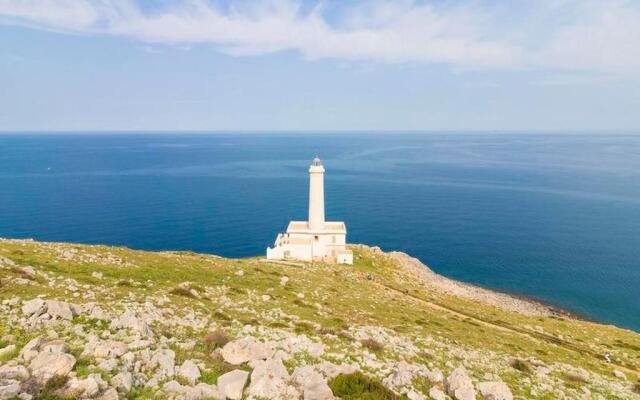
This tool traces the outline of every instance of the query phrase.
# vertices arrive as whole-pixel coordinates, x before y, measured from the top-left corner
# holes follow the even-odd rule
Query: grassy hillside
[[[392,387],[386,379],[395,369],[399,360],[448,375],[456,368],[463,365],[474,383],[499,380],[505,382],[516,398],[571,398],[640,399],[640,335],[631,331],[556,315],[529,316],[435,290],[429,282],[401,266],[394,257],[364,246],[354,246],[354,266],[293,263],[269,263],[256,257],[236,260],[186,252],[148,252],[112,247],[2,240],[0,244],[0,299],[2,303],[0,322],[0,362],[20,364],[19,350],[34,337],[63,338],[76,360],[71,376],[81,378],[97,372],[108,383],[124,362],[111,370],[98,367],[102,360],[86,355],[86,344],[92,336],[129,340],[109,324],[128,309],[147,321],[154,333],[149,349],[169,348],[175,352],[175,365],[194,359],[201,369],[200,383],[215,384],[219,376],[235,368],[220,358],[218,349],[229,341],[249,335],[264,341],[278,341],[298,335],[323,346],[323,352],[291,350],[284,362],[289,374],[301,365],[356,364],[364,376],[387,387],[392,395],[407,396],[409,391],[427,397],[432,386],[444,389],[444,383],[417,374],[410,383]],[[72,320],[56,319],[41,321],[26,317],[21,309],[23,302],[38,297],[65,301],[77,305],[78,313]],[[171,396],[159,381],[156,385],[139,384],[119,395],[131,398],[159,398]],[[64,382],[39,391],[38,396],[63,396]],[[340,382],[330,380],[335,395]],[[245,363],[236,368],[251,370],[251,366]],[[140,373],[150,379],[152,373]]]

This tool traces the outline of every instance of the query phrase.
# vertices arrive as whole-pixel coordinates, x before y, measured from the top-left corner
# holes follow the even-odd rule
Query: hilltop
[[[118,247],[80,245],[3,239],[0,243],[0,399],[130,398],[235,399],[460,399],[640,399],[640,333],[582,320],[540,304],[456,282],[438,275],[410,256],[360,245],[352,246],[354,265],[331,265],[312,263],[266,262],[260,258],[232,259],[188,252],[147,252]]]

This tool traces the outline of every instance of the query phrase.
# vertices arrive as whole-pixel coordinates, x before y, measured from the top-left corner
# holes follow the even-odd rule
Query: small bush
[[[530,364],[526,361],[521,359],[513,359],[510,363],[511,367],[515,369],[524,373],[528,374],[532,373],[532,368]]]
[[[398,400],[401,398],[383,386],[378,380],[366,376],[360,372],[350,374],[341,374],[329,381],[329,385],[334,395],[344,400]]]
[[[189,289],[182,287],[177,287],[170,290],[169,293],[175,295],[187,297],[192,298],[196,298],[193,294]]]
[[[371,338],[361,340],[361,344],[366,348],[372,351],[379,351],[383,350],[383,344]]]
[[[635,383],[632,388],[632,391],[636,393],[640,394],[640,381],[639,381]]]
[[[230,341],[229,335],[223,330],[218,329],[207,334],[204,340],[209,349],[212,350],[217,348],[222,347]]]

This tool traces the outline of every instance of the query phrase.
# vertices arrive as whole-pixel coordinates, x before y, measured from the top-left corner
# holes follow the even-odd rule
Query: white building
[[[273,248],[267,248],[267,259],[284,260],[320,261],[329,263],[348,264],[353,264],[353,253],[346,248],[346,226],[344,222],[325,222],[324,201],[324,174],[325,170],[319,158],[315,157],[309,169],[309,212],[308,221],[291,221],[288,226],[286,232],[278,234]]]

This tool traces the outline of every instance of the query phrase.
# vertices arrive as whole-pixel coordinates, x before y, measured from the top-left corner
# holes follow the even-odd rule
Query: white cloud
[[[373,1],[351,5],[319,3],[311,7],[305,7],[293,0],[278,0],[254,2],[237,2],[224,6],[201,0],[163,2],[163,8],[150,10],[142,7],[133,0],[0,0],[0,22],[60,31],[125,36],[149,43],[172,44],[212,43],[221,51],[238,56],[268,54],[288,50],[298,51],[308,59],[330,58],[353,61],[442,64],[464,69],[507,68],[540,69],[636,75],[640,69],[640,5],[632,0],[552,0],[528,2],[514,2],[507,6],[483,1],[418,3],[410,2]]]

